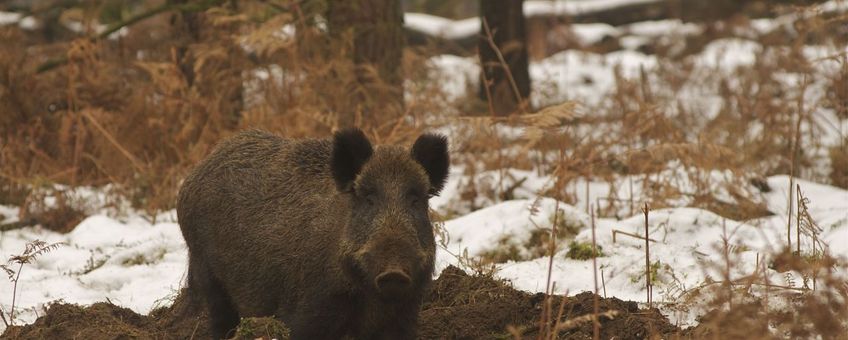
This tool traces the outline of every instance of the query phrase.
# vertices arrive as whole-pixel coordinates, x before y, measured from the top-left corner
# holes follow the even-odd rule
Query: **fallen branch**
[[[617,234],[621,234],[635,238],[641,240],[645,240],[645,237],[641,235],[631,233],[616,229],[613,229],[612,232],[613,243],[616,243],[616,238]],[[651,238],[649,238],[646,240],[656,243],[657,241]]]
[[[38,221],[32,218],[24,220],[0,224],[0,232],[2,232],[19,229],[30,226],[38,224]]]
[[[153,8],[146,12],[137,14],[125,20],[112,24],[104,31],[91,38],[91,40],[103,39],[123,28],[161,13],[176,10],[182,12],[201,12],[224,2],[224,0],[207,0],[204,1],[182,4],[167,3]],[[64,65],[68,62],[67,56],[61,57],[49,60],[42,64],[36,69],[36,73],[42,73]]]

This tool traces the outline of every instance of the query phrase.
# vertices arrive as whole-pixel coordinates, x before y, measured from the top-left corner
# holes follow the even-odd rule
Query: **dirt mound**
[[[85,308],[75,305],[59,303],[50,306],[47,314],[39,318],[34,324],[21,327],[11,327],[4,332],[3,337],[27,339],[59,339],[88,338],[111,339],[123,337],[139,337],[143,335],[139,330],[151,324],[148,318],[140,315],[131,310],[108,303],[97,303]]]
[[[63,303],[50,304],[46,313],[30,325],[8,327],[0,338],[5,339],[159,339],[206,339],[211,337],[205,326],[205,318],[192,313],[182,297],[179,297],[172,306],[153,310],[149,315],[141,315],[129,309],[115,305],[110,302],[99,302],[87,307]]]
[[[579,317],[592,314],[594,309],[594,294],[585,292],[572,297],[553,296],[547,303],[544,294],[532,294],[516,290],[506,283],[485,277],[468,275],[456,267],[448,267],[434,283],[421,313],[419,336],[424,339],[457,339],[513,338],[517,332],[525,339],[534,339],[539,335],[540,321],[546,303],[550,304],[554,317],[563,308],[561,325],[569,324],[559,335],[565,339],[592,339],[593,327],[590,319]],[[654,335],[668,335],[679,332],[678,328],[669,323],[668,319],[656,310],[640,310],[636,302],[599,297],[599,312],[617,311],[614,318],[601,317],[601,339],[644,339]]]
[[[471,276],[454,267],[448,267],[434,283],[424,303],[419,324],[420,339],[466,339],[513,338],[516,331],[527,340],[539,335],[539,321],[547,301],[553,306],[554,316],[562,305],[562,319],[569,326],[560,333],[560,337],[571,339],[591,339],[593,334],[592,321],[584,316],[593,313],[594,295],[588,292],[565,298],[557,296],[547,300],[543,294],[531,294],[514,289],[508,283],[481,276]],[[64,338],[109,339],[133,338],[138,339],[204,339],[209,337],[204,318],[190,308],[181,297],[172,306],[155,310],[147,316],[140,315],[128,309],[108,303],[97,303],[88,307],[66,304],[53,304],[44,315],[31,325],[11,327],[1,336],[5,339],[59,339]],[[655,335],[671,335],[679,332],[678,328],[670,324],[667,319],[656,310],[640,310],[636,302],[599,298],[599,311],[617,311],[614,317],[601,317],[601,339],[643,339]]]

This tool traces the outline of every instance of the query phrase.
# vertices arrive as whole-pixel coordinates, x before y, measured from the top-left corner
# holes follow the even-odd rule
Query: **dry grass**
[[[134,206],[151,214],[172,207],[177,187],[189,168],[206,156],[218,141],[245,128],[260,128],[291,137],[325,136],[340,125],[340,113],[352,112],[356,124],[378,143],[406,142],[423,130],[425,112],[440,112],[440,93],[416,80],[408,89],[414,97],[405,108],[387,108],[378,112],[361,112],[358,108],[389,94],[371,68],[355,65],[350,57],[350,37],[331,38],[316,25],[313,12],[296,4],[286,9],[261,1],[240,2],[237,9],[226,5],[191,14],[174,11],[136,23],[126,36],[114,40],[73,37],[49,44],[15,26],[0,27],[6,51],[0,58],[0,110],[10,113],[0,116],[0,178],[3,201],[19,203],[29,189],[42,183],[96,186],[115,183],[114,193],[129,198]],[[424,59],[409,57],[404,67],[409,75],[420,74]],[[36,70],[51,58],[67,58],[67,64],[42,73]],[[281,36],[286,27],[296,27],[296,37]],[[367,86],[359,81],[368,77]]]
[[[837,125],[823,123],[822,114],[831,109],[836,117],[845,117],[847,55],[837,53],[848,37],[828,31],[836,23],[845,23],[846,17],[813,16],[797,22],[802,29],[793,40],[772,38],[783,30],[751,38],[765,46],[751,66],[742,66],[728,72],[698,65],[684,55],[660,59],[658,67],[644,70],[635,78],[616,73],[614,89],[596,105],[589,106],[567,103],[542,110],[536,120],[517,116],[505,119],[485,117],[486,111],[479,111],[480,117],[470,119],[462,135],[469,136],[463,145],[460,162],[473,185],[464,186],[468,197],[487,195],[494,201],[511,198],[512,188],[496,181],[487,185],[479,174],[485,171],[503,171],[504,167],[537,171],[555,178],[548,192],[540,193],[571,203],[586,197],[577,183],[583,180],[610,183],[610,192],[596,207],[603,216],[622,216],[621,202],[648,202],[654,208],[684,205],[704,208],[737,221],[769,215],[758,194],[769,189],[763,186],[765,177],[777,174],[791,174],[818,182],[844,186],[844,145],[832,148],[821,135],[846,135]],[[709,38],[737,37],[743,20],[713,24],[714,28],[704,33]],[[832,48],[834,54],[826,59],[812,56],[804,52],[804,39]],[[641,197],[619,197],[621,187],[633,185]],[[823,72],[818,68],[826,63],[838,65],[839,73]],[[685,40],[684,45],[697,51],[705,45]],[[479,107],[474,98],[466,98],[463,107]],[[706,96],[706,100],[688,102],[681,99]],[[815,91],[826,91],[821,98],[810,95]],[[797,81],[788,81],[783,75],[791,74]],[[802,8],[797,13],[815,13]],[[633,214],[632,206],[626,213]]]

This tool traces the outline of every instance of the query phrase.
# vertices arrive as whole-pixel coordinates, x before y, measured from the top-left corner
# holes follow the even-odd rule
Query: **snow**
[[[18,23],[22,16],[21,14],[12,12],[6,12],[0,11],[0,25],[6,25]]]
[[[570,27],[571,31],[577,36],[579,41],[584,45],[591,45],[601,41],[606,37],[613,37],[619,35],[619,30],[610,25],[602,23],[590,23],[588,24],[572,24]]]
[[[17,24],[21,28],[27,30],[32,30],[37,28],[38,24],[37,20],[31,16],[23,17],[20,13],[0,11],[0,26],[4,26],[8,25]]]
[[[573,15],[583,14],[601,11],[628,5],[660,2],[660,0],[587,0],[565,1],[540,1],[530,0],[524,2],[523,9],[526,17],[541,16],[550,16]]]
[[[479,81],[478,79],[480,70],[479,65],[474,59],[450,55],[440,55],[432,58],[428,61],[431,67],[430,72],[430,78],[434,81],[439,82],[442,89],[448,96],[450,100],[455,100],[462,96],[470,86],[476,87]]]
[[[37,239],[50,243],[64,243],[56,249],[37,258],[34,262],[23,267],[18,285],[17,308],[24,311],[20,320],[30,323],[48,302],[59,300],[83,304],[89,304],[107,299],[142,313],[147,313],[161,300],[179,289],[186,269],[186,249],[177,224],[171,222],[152,225],[138,217],[123,222],[103,215],[95,215],[87,218],[71,233],[63,235],[36,227],[31,227],[2,234],[0,244],[4,257],[20,253],[28,242]],[[11,303],[10,298],[13,287],[11,282],[4,282],[0,287],[0,305],[8,312]]]
[[[437,267],[439,271],[449,264],[457,264],[450,261],[452,254],[456,255],[466,251],[473,256],[479,256],[485,251],[497,247],[502,240],[519,245],[529,239],[532,231],[550,227],[553,214],[557,206],[557,202],[549,197],[537,200],[523,199],[509,201],[478,210],[466,215],[446,222],[444,227],[449,236],[449,243],[444,252],[439,252]],[[560,204],[559,208],[566,220],[565,225],[589,226],[589,220],[587,216],[572,206]]]
[[[480,33],[481,27],[481,21],[479,17],[473,17],[457,20],[421,13],[404,13],[404,25],[409,29],[423,33],[430,36],[448,39],[459,39],[471,37]],[[544,16],[555,16],[574,15],[590,13],[631,4],[659,2],[656,0],[595,0],[589,1],[583,0],[581,1],[525,1],[523,6],[525,17]],[[619,36],[619,30],[609,25],[600,23],[592,23],[590,24],[574,24],[570,27],[582,43],[591,44],[599,41],[605,36]],[[659,26],[679,28],[684,27],[683,32],[691,32],[696,29],[694,25],[681,25],[679,21],[675,22],[653,24]]]
[[[5,257],[23,251],[27,242],[37,239],[63,245],[22,268],[17,297],[18,322],[32,322],[49,302],[58,300],[75,303],[88,304],[107,299],[141,313],[148,313],[152,308],[168,303],[183,283],[187,266],[187,251],[172,211],[159,217],[162,222],[153,224],[134,214],[118,219],[97,213],[83,220],[73,232],[62,235],[36,226],[0,233],[0,248]],[[786,224],[786,201],[789,179],[786,175],[767,178],[772,191],[764,195],[768,208],[777,215],[747,222],[728,220],[706,210],[682,207],[651,211],[649,221],[650,237],[658,242],[651,244],[651,262],[660,261],[659,280],[654,289],[654,301],[672,301],[681,290],[702,284],[708,276],[719,277],[720,273],[705,269],[705,263],[720,261],[722,239],[725,234],[741,259],[732,271],[732,277],[741,277],[754,270],[756,261],[778,249],[784,240]],[[535,230],[549,230],[556,209],[562,210],[563,224],[580,228],[575,241],[591,242],[590,216],[585,213],[585,202],[569,205],[549,198],[537,197],[500,202],[445,222],[443,227],[447,234],[437,252],[437,274],[449,265],[465,266],[459,258],[465,253],[472,257],[494,249],[502,241],[517,246],[526,260],[497,265],[496,276],[511,281],[516,288],[533,292],[545,292],[549,257],[535,257],[522,246]],[[645,302],[646,294],[642,282],[644,271],[644,241],[619,234],[613,243],[612,230],[644,235],[644,216],[637,214],[622,220],[611,218],[596,218],[596,240],[605,255],[598,258],[598,266],[604,273],[606,293],[610,296]],[[845,258],[848,254],[848,191],[803,180],[794,180],[811,200],[810,213],[824,230],[821,237],[832,254]],[[561,243],[554,257],[551,279],[556,285],[556,293],[575,293],[593,289],[591,261],[566,259],[567,243]],[[463,181],[452,179],[441,198],[434,198],[432,204],[436,208],[443,207],[459,194],[452,188]],[[12,283],[0,283],[0,305],[7,311],[11,305]],[[0,206],[0,214],[12,221],[17,211],[14,207]],[[526,181],[531,188],[542,188],[547,181],[539,177]],[[768,270],[775,283],[783,280],[783,274]],[[605,188],[596,186],[592,191],[602,193]],[[686,316],[681,322],[692,322],[693,316]],[[512,176],[531,175],[516,171]],[[531,196],[531,189],[518,196]]]
[[[781,247],[785,238],[788,176],[775,176],[767,180],[773,190],[766,195],[769,210],[778,213],[774,216],[745,222],[728,220],[706,210],[691,208],[675,208],[652,211],[649,216],[650,237],[658,242],[651,244],[651,262],[660,261],[660,282],[654,285],[655,301],[673,301],[683,290],[703,284],[708,277],[719,278],[722,274],[706,265],[720,263],[723,237],[727,237],[731,249],[736,249],[739,259],[731,271],[731,278],[740,278],[755,271],[757,261],[765,261],[767,254],[772,254]],[[478,255],[497,246],[500,240],[507,240],[519,244],[525,241],[533,229],[550,228],[550,221],[556,202],[551,199],[542,199],[534,205],[534,200],[523,199],[499,203],[447,222],[444,226],[450,236],[447,249],[440,249],[437,256],[439,269],[443,269],[449,264],[463,266],[457,255],[465,251],[470,255]],[[604,271],[606,293],[622,299],[646,302],[644,283],[644,241],[619,234],[613,243],[613,229],[644,236],[644,216],[639,214],[623,220],[600,218],[596,221],[596,242],[605,255],[598,258],[598,267]],[[848,254],[848,191],[802,180],[796,180],[804,193],[813,200],[810,206],[810,213],[824,230],[820,240],[826,243],[831,254],[845,258]],[[592,267],[591,261],[581,261],[565,258],[566,248],[562,246],[554,257],[551,279],[556,285],[556,293],[574,293],[594,290]],[[545,292],[547,283],[548,257],[541,257],[525,261],[509,262],[497,266],[496,276],[509,280],[519,289],[535,292]],[[581,242],[591,242],[590,218],[583,210],[560,202],[559,208],[564,210],[568,219],[584,227],[575,239]],[[772,282],[783,282],[783,275],[769,269],[768,274]],[[694,320],[694,316],[687,316],[679,322],[690,325]]]
[[[692,23],[684,23],[678,19],[667,19],[665,20],[646,21],[634,23],[624,26],[624,30],[628,33],[634,35],[656,37],[660,36],[677,35],[695,35],[700,34],[703,30],[702,26]]]
[[[453,20],[445,18],[422,13],[404,13],[404,23],[407,28],[424,33],[430,36],[451,39],[458,39],[475,35],[480,32],[481,22],[478,17],[474,17],[461,20]]]
[[[758,53],[762,52],[762,46],[756,42],[734,38],[728,38],[726,39],[721,39],[711,42],[705,47],[704,51],[698,58],[697,62],[708,67],[716,68],[727,71],[733,71],[736,67],[753,65],[756,61]]]
[[[656,67],[658,63],[655,57],[638,52],[625,50],[604,54],[599,54],[575,50],[565,50],[538,62],[531,62],[529,69],[530,76],[534,84],[545,84],[541,86],[536,86],[532,88],[531,100],[536,107],[542,107],[578,98],[588,106],[598,105],[615,85],[615,73],[617,67],[625,78],[635,78],[639,76],[641,67],[649,70]]]

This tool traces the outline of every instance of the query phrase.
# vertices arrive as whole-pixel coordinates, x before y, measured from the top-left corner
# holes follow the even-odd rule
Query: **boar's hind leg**
[[[190,261],[188,280],[189,282],[189,291],[195,295],[195,298],[205,302],[208,310],[210,330],[214,339],[222,339],[229,338],[231,334],[238,325],[239,321],[239,316],[232,304],[229,297],[221,285],[204,264],[196,257]]]

